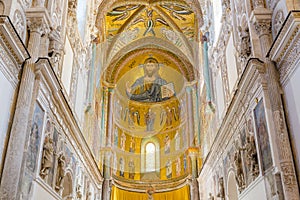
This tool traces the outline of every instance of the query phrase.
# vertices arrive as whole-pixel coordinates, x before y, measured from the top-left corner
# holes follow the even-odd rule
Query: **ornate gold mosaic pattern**
[[[195,19],[195,15],[189,6],[182,1],[175,1],[167,2],[153,1],[152,3],[120,2],[115,3],[110,11],[106,13],[105,20],[106,23],[105,30],[106,39],[111,40],[115,36],[125,31],[136,31],[138,36],[135,39],[139,39],[143,37],[152,36],[172,40],[179,45],[182,43],[177,35],[182,35],[189,40],[194,40],[196,23]]]

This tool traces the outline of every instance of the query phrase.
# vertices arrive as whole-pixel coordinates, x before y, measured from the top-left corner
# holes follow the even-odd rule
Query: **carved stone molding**
[[[32,0],[18,0],[18,1],[21,5],[23,8],[24,9],[30,8],[29,7],[30,5]]]
[[[5,51],[3,46],[1,44],[0,49],[0,61],[1,65],[0,66],[0,70],[9,82],[16,88],[19,80],[18,81],[18,77],[20,70],[21,69],[17,67],[10,58],[9,54]]]
[[[0,19],[0,35],[3,41],[7,47],[6,47],[10,54],[16,62],[16,63],[20,68],[20,66],[24,61],[26,59],[30,56],[25,46],[19,38],[9,18],[7,17],[1,16]]]
[[[16,32],[13,27],[13,26],[8,17],[0,17],[0,54],[1,62],[3,67],[0,67],[1,71],[12,84],[16,88],[19,80],[19,71],[20,73],[22,63],[29,57],[29,54],[26,49],[22,42],[19,38]]]

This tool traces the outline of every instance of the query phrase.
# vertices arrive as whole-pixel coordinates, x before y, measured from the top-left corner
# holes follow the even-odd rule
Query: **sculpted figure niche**
[[[248,169],[250,172],[251,178],[252,176],[252,182],[259,174],[259,170],[257,154],[255,142],[255,140],[254,136],[249,134],[247,137],[247,140],[244,148],[246,152],[246,159],[248,167]]]
[[[172,83],[167,84],[166,80],[160,77],[159,73],[159,65],[158,61],[154,58],[150,57],[145,60],[145,61],[143,65],[144,72],[144,76],[141,77],[136,80],[133,85],[129,86],[129,84],[127,81],[126,87],[126,91],[127,95],[130,99],[131,100],[142,102],[160,102],[166,100],[175,95],[174,88]]]
[[[58,192],[63,186],[63,182],[65,175],[65,157],[63,153],[61,153],[58,158],[57,175],[56,180],[56,184],[55,188]]]
[[[46,136],[45,139],[43,147],[42,160],[41,165],[40,176],[44,179],[48,176],[49,172],[49,171],[52,167],[53,161],[53,155],[54,151],[53,147],[53,143],[52,139],[48,136]]]
[[[234,162],[235,172],[235,176],[239,191],[240,193],[244,188],[245,190],[245,179],[243,169],[242,156],[242,152],[244,149],[240,147],[236,144],[236,150],[234,154]]]

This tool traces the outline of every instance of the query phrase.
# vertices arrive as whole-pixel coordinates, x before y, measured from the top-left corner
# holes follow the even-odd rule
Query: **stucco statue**
[[[255,144],[255,140],[253,135],[248,135],[247,138],[247,140],[244,148],[246,153],[246,158],[248,169],[250,172],[253,179],[257,177],[259,173],[258,161],[256,148]]]
[[[238,29],[239,31],[240,41],[238,45],[239,58],[241,62],[243,62],[250,56],[251,52],[250,36],[248,28],[243,29],[243,28],[239,26]]]
[[[77,199],[81,199],[82,197],[81,185],[77,185],[76,188],[76,197]]]
[[[234,159],[235,175],[236,181],[238,185],[239,191],[241,192],[245,187],[245,179],[243,169],[242,159],[241,154],[243,149],[242,149],[238,147],[237,148],[234,155]]]
[[[45,139],[43,147],[42,160],[41,165],[40,176],[44,179],[48,176],[50,168],[52,168],[53,164],[53,153],[54,151],[53,147],[53,143],[52,139],[48,136],[46,136]]]
[[[54,187],[58,190],[61,189],[63,184],[63,180],[65,176],[65,156],[62,154],[60,154],[60,156],[58,158],[57,174],[56,183],[56,187]]]
[[[214,200],[214,196],[212,196],[212,193],[209,193],[208,200]]]
[[[220,177],[219,180],[219,191],[217,195],[217,197],[221,198],[222,200],[225,199],[225,195],[224,182],[223,177]]]

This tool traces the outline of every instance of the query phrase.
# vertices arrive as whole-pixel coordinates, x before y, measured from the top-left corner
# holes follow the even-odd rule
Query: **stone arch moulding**
[[[104,72],[103,77],[104,75],[103,80],[108,83],[112,84],[116,84],[117,82],[122,76],[124,74],[132,68],[130,68],[125,66],[129,61],[130,60],[134,58],[143,54],[153,54],[153,53],[161,55],[175,64],[177,68],[176,70],[180,72],[185,78],[186,80],[190,82],[196,79],[197,74],[191,64],[187,61],[180,58],[176,55],[171,52],[162,49],[150,47],[148,48],[137,49],[130,52],[118,59],[116,59],[108,65],[108,66]]]

